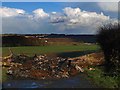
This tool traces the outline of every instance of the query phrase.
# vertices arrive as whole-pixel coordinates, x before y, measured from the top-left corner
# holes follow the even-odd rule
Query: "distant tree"
[[[113,24],[115,25],[111,24],[107,24],[109,25],[104,25],[104,26],[99,28],[100,31],[99,32],[97,36],[97,40],[103,51],[105,56],[105,71],[110,75],[120,75],[120,24]]]

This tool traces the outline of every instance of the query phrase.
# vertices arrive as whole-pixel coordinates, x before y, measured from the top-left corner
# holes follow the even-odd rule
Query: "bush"
[[[116,75],[120,75],[120,24],[113,24],[115,25],[111,24],[107,24],[109,25],[104,25],[104,26],[99,28],[100,31],[99,32],[97,36],[97,40],[103,51],[105,56],[105,72],[108,72],[106,73],[113,76]]]

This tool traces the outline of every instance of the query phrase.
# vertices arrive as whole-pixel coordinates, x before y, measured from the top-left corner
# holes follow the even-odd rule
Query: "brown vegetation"
[[[17,58],[17,61],[15,60],[8,65],[10,65],[8,69],[8,74],[13,75],[13,76],[18,78],[21,77],[27,78],[40,79],[48,79],[53,78],[57,79],[62,78],[67,78],[71,76],[73,76],[79,73],[80,72],[84,72],[84,68],[89,66],[92,65],[99,65],[103,63],[104,59],[103,53],[94,53],[90,54],[74,58],[70,58],[66,59],[65,58],[57,57],[52,58],[42,55],[38,56],[34,56],[34,58],[29,59],[28,58],[26,62],[24,62],[24,60],[21,60],[19,62]],[[21,56],[21,59],[22,59],[22,54],[20,57],[19,55],[19,59]],[[23,62],[25,63],[21,63]],[[17,63],[18,62],[20,63]]]

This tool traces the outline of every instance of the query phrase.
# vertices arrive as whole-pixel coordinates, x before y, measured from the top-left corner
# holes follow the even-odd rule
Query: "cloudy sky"
[[[37,33],[49,33],[76,34],[96,34],[98,30],[98,26],[99,27],[102,25],[112,22],[112,23],[117,22],[118,12],[118,3],[110,2],[79,2],[75,3],[61,2],[15,2],[4,2],[3,1],[2,6],[0,9],[0,17],[2,17],[2,33],[17,33],[22,34],[27,33],[25,34],[32,33],[30,34]]]

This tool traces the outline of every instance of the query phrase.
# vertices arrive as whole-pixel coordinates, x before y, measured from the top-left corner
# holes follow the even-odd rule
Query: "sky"
[[[98,31],[100,26],[110,23],[110,22],[115,23],[117,22],[118,16],[118,3],[110,2],[3,2],[2,5],[2,7],[0,7],[0,17],[2,17],[2,33],[8,33],[27,34],[49,33],[66,34],[96,34]]]

